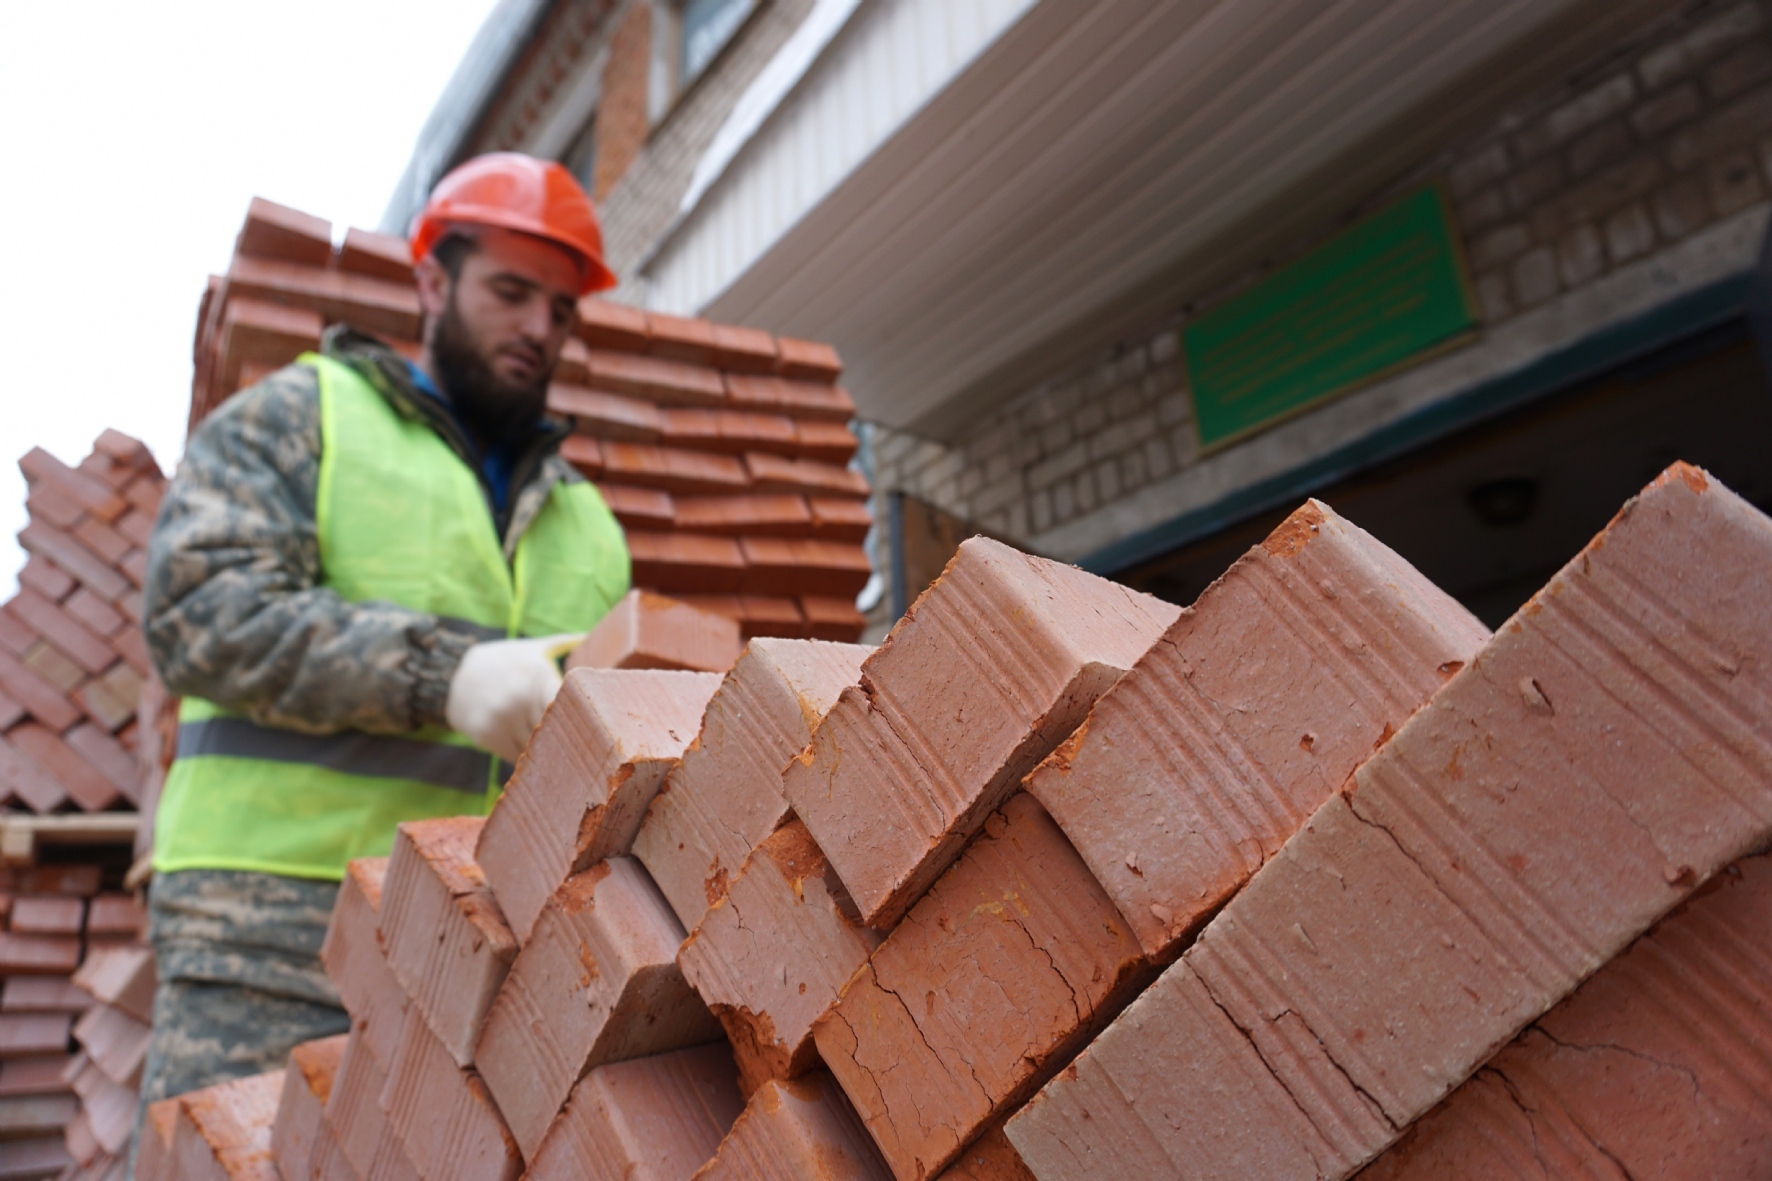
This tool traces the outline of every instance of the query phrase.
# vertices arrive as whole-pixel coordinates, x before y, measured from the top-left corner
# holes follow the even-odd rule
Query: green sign
[[[1430,186],[1402,198],[1305,256],[1190,322],[1182,332],[1200,442],[1206,449],[1238,438],[1353,388],[1474,330],[1477,321],[1440,189]]]

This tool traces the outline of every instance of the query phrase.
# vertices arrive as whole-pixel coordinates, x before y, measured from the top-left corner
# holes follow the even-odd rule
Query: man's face
[[[496,442],[532,428],[542,413],[546,388],[574,322],[580,278],[579,261],[569,252],[543,240],[489,227],[475,232],[478,246],[466,256],[453,283],[433,257],[419,267],[419,295],[430,326],[427,341],[434,374],[468,426],[486,442]]]

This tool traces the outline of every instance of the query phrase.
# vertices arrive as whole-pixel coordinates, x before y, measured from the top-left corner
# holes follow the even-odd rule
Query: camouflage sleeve
[[[473,638],[441,626],[437,617],[383,602],[351,603],[321,585],[315,511],[320,445],[318,385],[312,368],[291,365],[224,403],[195,431],[164,499],[149,546],[144,618],[149,649],[165,683],[176,693],[198,696],[267,724],[317,733],[348,729],[395,733],[442,721],[449,679]]]

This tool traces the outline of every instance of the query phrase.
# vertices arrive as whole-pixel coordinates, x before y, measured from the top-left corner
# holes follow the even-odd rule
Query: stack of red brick
[[[1495,636],[1368,534],[1310,502],[1185,610],[976,538],[880,647],[759,638],[726,673],[586,668],[572,671],[491,816],[403,825],[391,858],[352,864],[323,957],[354,1019],[349,1036],[300,1048],[289,1068],[161,1104],[142,1177],[311,1178],[983,1178],[1496,1176],[1522,1161],[1559,1176],[1758,1176],[1772,1170],[1772,975],[1772,610],[1772,522],[1694,469],[1677,465],[1651,486]]]
[[[655,314],[588,297],[549,392],[549,408],[575,422],[562,453],[598,486],[627,531],[637,586],[688,599],[739,620],[746,634],[854,640],[864,625],[852,602],[870,575],[862,543],[869,525],[867,481],[847,465],[858,444],[847,426],[854,404],[836,384],[841,364],[832,348],[759,331]],[[417,357],[420,314],[405,242],[352,228],[335,250],[329,223],[259,199],[252,202],[228,274],[211,278],[197,322],[192,425],[231,394],[317,346],[323,326],[341,322],[377,335],[409,357]]]
[[[135,756],[137,701],[151,667],[140,630],[141,586],[145,568],[145,545],[166,481],[143,444],[107,430],[76,469],[37,448],[19,461],[29,487],[29,521],[18,540],[30,556],[19,575],[19,592],[0,608],[0,784],[6,808],[44,813],[74,809],[91,812],[134,807],[142,788],[142,769]]]
[[[0,1175],[9,1181],[57,1174],[101,1176],[121,1147],[133,1116],[133,1096],[113,1096],[113,1084],[135,1086],[129,1071],[140,1071],[139,1051],[145,1048],[146,1014],[131,1023],[141,1036],[133,1043],[100,1006],[93,1006],[89,980],[113,956],[134,947],[141,934],[142,912],[131,895],[100,891],[103,872],[98,865],[47,865],[0,871],[4,891],[5,930],[0,935],[0,1127]],[[80,1167],[97,1165],[100,1171],[83,1174]],[[151,965],[146,984],[151,997]]]

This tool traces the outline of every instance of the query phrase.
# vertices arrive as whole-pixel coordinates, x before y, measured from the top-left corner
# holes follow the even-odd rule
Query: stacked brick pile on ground
[[[150,1031],[156,976],[152,951],[139,943],[141,912],[132,899],[117,895],[102,895],[92,900],[88,931],[99,929],[101,912],[116,911],[102,926],[128,929],[101,940],[90,934],[88,954],[70,983],[91,1003],[73,1026],[78,1052],[63,1073],[79,1100],[79,1113],[68,1126],[64,1139],[73,1162],[61,1180],[108,1177],[121,1166],[136,1119],[140,1079]]]
[[[562,453],[597,484],[627,532],[637,586],[690,599],[739,621],[745,634],[854,640],[864,625],[852,602],[871,572],[862,544],[869,526],[867,481],[847,465],[857,446],[848,426],[854,404],[836,382],[841,364],[831,348],[758,331],[644,312],[598,299],[586,299],[549,395],[550,409],[575,423]],[[377,335],[410,357],[417,356],[420,316],[405,242],[352,228],[335,250],[329,223],[261,200],[252,202],[227,275],[212,278],[198,317],[191,422],[199,421],[226,397],[317,345],[323,327],[341,322]]]
[[[0,788],[5,808],[41,813],[71,810],[91,812],[132,808],[139,798],[143,774],[135,756],[137,701],[150,666],[140,627],[144,548],[166,481],[143,444],[109,430],[75,469],[37,448],[19,461],[28,485],[29,520],[18,539],[30,557],[19,574],[19,592],[0,608]]]
[[[880,649],[757,639],[726,674],[575,669],[490,818],[407,824],[389,863],[353,863],[325,955],[355,1022],[347,1039],[303,1047],[287,1071],[162,1106],[155,1159],[239,1178],[275,1154],[286,1181],[299,1177],[536,1177],[986,1179],[1145,1177],[1495,1176],[1530,1143],[1543,1161],[1595,1163],[1657,1176],[1772,1168],[1763,934],[1772,803],[1772,522],[1690,467],[1658,479],[1495,637],[1370,536],[1311,502],[1183,611],[985,540],[970,541]]]
[[[95,865],[49,865],[0,871],[6,917],[0,941],[0,1177],[23,1179],[57,1174],[101,1176],[126,1135],[133,1110],[120,1125],[121,1107],[103,1100],[107,1089],[91,1070],[98,1059],[117,1074],[116,1083],[133,1087],[146,1037],[132,1044],[123,1027],[106,1019],[80,984],[82,970],[139,939],[142,912],[130,895],[101,891],[102,869]],[[146,1022],[133,1022],[145,1036]]]

